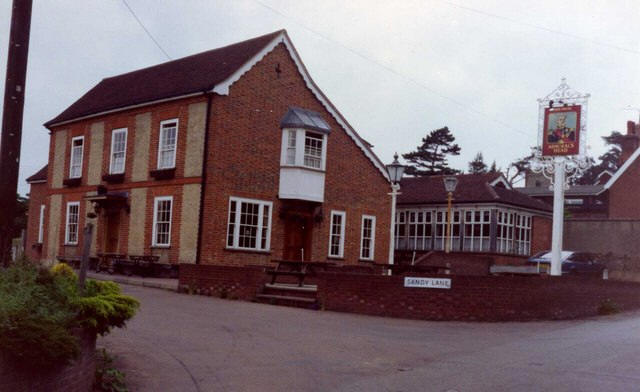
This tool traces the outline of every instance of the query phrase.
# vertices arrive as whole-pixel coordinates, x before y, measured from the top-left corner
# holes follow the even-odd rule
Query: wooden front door
[[[292,215],[285,218],[284,252],[283,257],[286,260],[303,260],[307,261],[311,260],[311,245],[312,223],[312,218],[298,215]]]
[[[107,212],[106,218],[105,241],[105,246],[104,248],[106,253],[117,253],[118,249],[120,234],[120,211],[118,210]]]

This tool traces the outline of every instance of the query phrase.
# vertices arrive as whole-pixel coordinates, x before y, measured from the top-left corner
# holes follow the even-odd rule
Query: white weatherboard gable
[[[217,85],[213,88],[212,92],[222,95],[228,95],[230,86],[238,80],[256,64],[275,48],[278,44],[283,43],[294,61],[307,86],[328,111],[373,164],[382,174],[385,179],[389,181],[388,174],[384,166],[364,144],[363,142],[346,120],[317,86],[310,76],[299,56],[296,50],[285,31],[283,31],[258,53],[223,82]]]

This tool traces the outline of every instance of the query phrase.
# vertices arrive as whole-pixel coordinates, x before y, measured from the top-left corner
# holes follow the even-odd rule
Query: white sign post
[[[586,152],[586,134],[587,104],[590,94],[581,94],[571,89],[563,77],[561,83],[556,89],[542,99],[538,99],[539,107],[538,136],[538,147],[534,149],[534,156],[530,167],[533,172],[541,173],[550,180],[554,192],[553,207],[551,275],[560,276],[562,272],[561,267],[561,258],[563,243],[564,205],[564,192],[572,178],[580,175],[591,165]]]

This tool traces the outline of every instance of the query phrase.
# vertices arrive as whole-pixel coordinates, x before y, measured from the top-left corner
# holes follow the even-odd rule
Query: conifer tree
[[[483,174],[488,172],[488,169],[486,164],[484,161],[483,154],[480,152],[478,152],[472,161],[469,162],[469,174]]]
[[[451,133],[447,126],[432,131],[422,139],[422,144],[418,146],[416,150],[402,155],[409,163],[406,171],[408,175],[425,176],[447,174],[457,174],[461,171],[448,167],[447,155],[455,156],[460,154],[460,149],[459,145],[454,143],[455,138]]]

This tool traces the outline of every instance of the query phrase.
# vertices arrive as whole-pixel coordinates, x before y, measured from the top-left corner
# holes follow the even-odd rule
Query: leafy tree
[[[508,183],[511,185],[523,178],[524,176],[530,168],[530,161],[534,158],[535,154],[539,149],[538,147],[534,147],[529,155],[518,159],[513,162],[509,165],[504,173]]]
[[[488,168],[484,160],[482,152],[478,152],[472,161],[469,162],[469,173],[472,174],[483,174],[488,172]],[[494,160],[494,164],[495,166],[495,162]]]
[[[402,155],[404,159],[408,160],[410,164],[407,168],[406,172],[410,175],[425,176],[447,174],[457,174],[461,171],[448,167],[447,155],[455,156],[460,154],[460,149],[459,145],[454,143],[455,138],[451,133],[447,126],[432,131],[422,139],[422,145],[418,146],[416,150]]]

